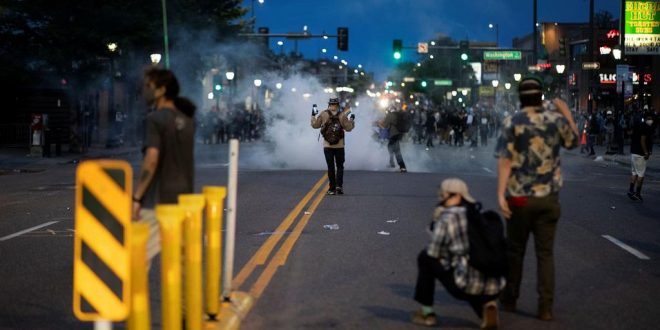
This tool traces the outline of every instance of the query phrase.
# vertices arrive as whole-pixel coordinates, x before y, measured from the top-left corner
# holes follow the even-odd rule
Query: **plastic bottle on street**
[[[339,230],[339,228],[338,224],[332,224],[330,225],[323,225],[324,229],[331,230]]]

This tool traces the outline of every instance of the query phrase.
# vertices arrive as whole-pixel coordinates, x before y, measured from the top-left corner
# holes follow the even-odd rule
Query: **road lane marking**
[[[251,258],[234,279],[232,285],[237,290],[250,276],[256,267],[256,266],[265,264],[266,260],[277,244],[284,235],[271,235],[255,254]],[[273,232],[286,232],[293,223],[294,221],[302,211],[304,207],[326,181],[327,183],[327,176],[323,175],[312,188]],[[320,192],[324,192],[322,188]]]
[[[483,167],[484,170],[489,173],[493,173],[494,172],[490,169],[486,167]]]
[[[602,235],[602,237],[610,241],[623,249],[628,252],[632,254],[638,258],[644,260],[650,260],[650,257],[647,256],[641,252],[628,245],[613,237],[609,235]]]
[[[254,284],[250,291],[250,294],[255,300],[259,298],[274,276],[280,266],[285,265],[289,255],[303,231],[309,222],[312,215],[320,203],[326,195],[322,189],[318,194],[308,210],[310,214],[305,214],[280,248],[277,253],[271,260],[264,271]]]
[[[19,236],[30,232],[41,228],[49,226],[55,223],[60,222],[58,221],[51,221],[46,223],[42,224],[23,230],[10,235],[5,236],[0,238],[0,241],[5,241]]]

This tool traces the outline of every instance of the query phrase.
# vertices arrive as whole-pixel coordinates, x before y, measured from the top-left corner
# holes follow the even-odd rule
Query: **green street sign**
[[[522,58],[522,52],[520,51],[484,51],[483,56],[484,60],[521,60]]]
[[[435,80],[434,83],[435,86],[452,86],[453,84],[452,80]]]

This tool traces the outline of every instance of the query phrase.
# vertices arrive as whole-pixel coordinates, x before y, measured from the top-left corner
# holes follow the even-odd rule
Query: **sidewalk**
[[[565,150],[563,151],[574,156],[580,156],[586,158],[590,158],[597,162],[601,161],[617,163],[624,166],[631,167],[630,145],[626,145],[624,149],[624,154],[605,155],[606,147],[604,146],[594,146],[595,154],[594,156],[587,156],[587,154],[580,154],[580,147],[570,150]],[[653,153],[650,157],[647,164],[647,172],[660,174],[660,144],[654,144]]]
[[[126,158],[138,156],[140,151],[138,147],[123,146],[118,148],[90,147],[86,153],[78,153],[62,152],[61,156],[47,158],[30,155],[29,150],[20,148],[0,148],[0,175],[7,174],[29,172],[44,169],[53,166],[79,162],[88,159],[111,158]]]

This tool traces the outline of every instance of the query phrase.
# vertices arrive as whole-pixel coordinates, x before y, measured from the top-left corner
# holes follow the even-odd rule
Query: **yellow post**
[[[180,330],[182,325],[181,304],[181,235],[181,229],[184,216],[183,210],[177,205],[156,205],[156,215],[160,225],[162,246],[161,255],[162,316],[162,330]]]
[[[206,303],[206,312],[211,319],[215,319],[219,312],[219,308],[221,272],[222,234],[222,224],[224,204],[224,199],[227,194],[226,187],[214,186],[203,187],[203,192],[206,198],[206,277],[205,281]]]
[[[203,323],[202,296],[202,213],[205,203],[205,197],[201,194],[186,194],[184,195],[179,195],[179,204],[185,213],[184,230],[184,274],[185,283],[184,292],[185,298],[186,330],[201,330]]]
[[[148,263],[146,251],[146,246],[149,236],[149,225],[144,223],[132,223],[131,228],[132,232],[131,253],[131,307],[128,322],[128,330],[147,330],[151,328],[149,299],[148,278]]]

